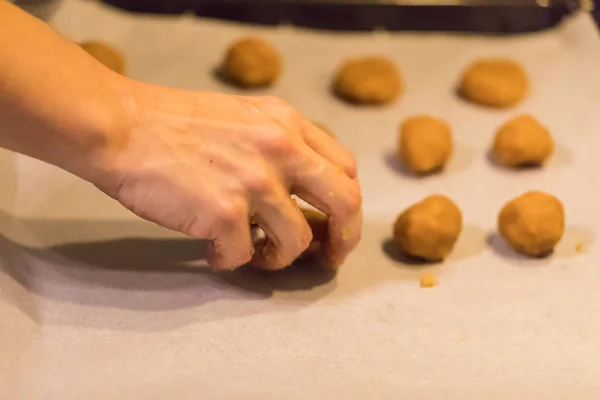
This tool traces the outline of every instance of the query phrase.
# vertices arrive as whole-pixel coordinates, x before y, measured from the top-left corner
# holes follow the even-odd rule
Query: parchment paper
[[[292,28],[261,28],[183,17],[131,16],[88,1],[66,1],[51,22],[72,40],[103,39],[120,47],[127,55],[131,78],[192,89],[233,91],[215,80],[211,73],[231,40],[250,33],[262,35],[277,46],[286,62],[284,76],[271,92],[289,101],[309,118],[329,126],[357,155],[364,194],[365,223],[364,240],[334,280],[306,266],[271,275],[246,271],[215,275],[196,265],[202,254],[200,244],[135,218],[90,185],[43,163],[5,152],[0,153],[0,341],[0,399],[8,399],[412,399],[597,399],[600,395],[600,247],[597,236],[600,225],[600,116],[600,39],[590,16],[577,15],[554,31],[517,37],[496,38],[431,34],[350,34],[304,31]],[[426,267],[405,264],[388,256],[387,242],[395,214],[424,196],[436,192],[451,196],[463,209],[466,228],[450,260],[434,270],[441,283],[434,289],[421,289],[417,280]],[[553,192],[564,202],[568,220],[567,234],[552,258],[534,261],[523,260],[508,250],[494,234],[497,210],[512,197],[533,188]],[[463,67],[477,56],[510,56],[522,61],[533,79],[531,96],[514,111],[490,111],[457,100],[452,90]],[[407,88],[402,100],[384,109],[356,109],[332,98],[327,90],[334,70],[345,57],[381,53],[395,60],[403,71]],[[449,120],[459,149],[447,173],[418,181],[404,174],[391,159],[398,125],[403,116],[426,112]],[[486,155],[496,126],[518,112],[531,112],[551,129],[559,148],[546,169],[511,173],[492,166]]]

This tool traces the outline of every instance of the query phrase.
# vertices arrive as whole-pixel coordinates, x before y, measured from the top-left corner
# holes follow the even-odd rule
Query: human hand
[[[359,241],[362,227],[361,195],[353,156],[334,139],[304,119],[287,103],[272,97],[246,97],[207,92],[191,92],[127,81],[127,89],[121,90],[127,118],[126,125],[99,156],[99,171],[91,174],[96,185],[139,216],[171,229],[194,237],[214,241],[207,261],[214,269],[225,270],[233,269],[249,262],[263,269],[278,269],[286,267],[308,247],[312,238],[311,229],[289,194],[295,194],[328,215],[328,240],[324,248],[325,261],[336,269]],[[255,252],[250,230],[250,216],[261,227],[268,237],[267,243]]]

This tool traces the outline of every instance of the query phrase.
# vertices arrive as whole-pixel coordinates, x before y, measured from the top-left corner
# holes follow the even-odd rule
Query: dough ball
[[[498,217],[498,224],[500,235],[518,252],[529,256],[540,257],[549,254],[561,238],[564,232],[565,219],[562,203],[554,196],[538,191],[530,191],[514,199],[505,205],[501,210]]]
[[[493,153],[496,159],[502,164],[509,167],[540,165],[544,163],[552,153],[554,146],[552,138],[548,130],[544,127],[534,118],[530,115],[525,114],[517,117],[506,123],[500,127],[496,134],[493,146]]]
[[[80,47],[97,60],[116,73],[123,74],[125,73],[125,59],[123,53],[115,48],[105,43],[98,41],[87,41],[80,44]]]
[[[422,174],[432,172],[440,169],[444,166],[451,156],[453,147],[451,129],[445,122],[436,118],[429,116],[415,116],[407,119],[401,124],[398,147],[398,155],[401,161],[411,170],[416,173]]]
[[[402,252],[411,256],[430,261],[441,261],[450,253],[462,229],[462,217],[460,209],[447,197],[440,195],[433,195],[411,206],[398,216],[395,222],[393,230],[393,238],[394,242]]]
[[[399,72],[394,63],[387,59],[382,57],[366,57],[348,61],[342,65],[335,78],[333,86],[334,92],[341,98],[354,104],[379,105],[389,103],[395,99],[400,93],[402,89],[402,80]]]
[[[258,38],[244,38],[233,44],[227,51],[221,68],[221,72],[228,81],[242,88],[257,88],[269,86],[274,83],[281,73],[282,65],[281,59],[276,49],[266,41]]]
[[[333,138],[336,138],[336,135],[327,127],[320,123],[314,122],[313,123],[314,125],[326,133]]]
[[[502,108],[513,106],[524,98],[528,89],[528,81],[526,73],[522,66],[518,63],[512,60],[506,59],[483,59],[475,62],[466,69],[463,74],[459,89],[459,93],[465,98],[477,104],[493,107]]]

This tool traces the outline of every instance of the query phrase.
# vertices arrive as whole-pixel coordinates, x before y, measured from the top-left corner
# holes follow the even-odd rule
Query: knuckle
[[[184,229],[183,232],[194,238],[203,239],[209,238],[210,236],[209,230],[200,222],[201,220],[196,214],[193,218]]]
[[[299,114],[289,103],[282,99],[278,97],[272,96],[264,96],[260,98],[261,103],[266,106],[269,110],[273,117],[284,120],[293,122],[297,122],[299,119]]]
[[[272,155],[281,156],[285,156],[295,152],[296,148],[296,144],[292,135],[279,124],[274,124],[265,129],[262,136],[263,140],[262,144],[263,150]]]
[[[345,215],[352,215],[357,213],[361,210],[362,206],[362,196],[359,188],[357,184],[351,184],[347,189],[347,191],[342,201],[343,205],[343,210]]]
[[[299,125],[301,120],[300,115],[296,110],[295,108],[294,108],[286,102],[282,101],[279,105],[280,112],[282,117],[286,119],[286,120]]]
[[[251,169],[246,175],[244,179],[244,183],[248,190],[253,193],[259,193],[264,194],[272,190],[272,180],[269,172],[265,166],[259,166]]]
[[[224,223],[228,225],[234,224],[238,222],[247,218],[246,208],[242,201],[222,200],[219,205],[217,213],[217,217],[221,223]]]

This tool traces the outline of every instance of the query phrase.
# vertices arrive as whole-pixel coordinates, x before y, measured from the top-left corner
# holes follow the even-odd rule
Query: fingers
[[[226,216],[221,216],[220,221],[216,224],[218,231],[208,255],[207,260],[210,266],[216,270],[233,270],[249,262],[254,254],[254,248],[246,211],[241,206],[238,211],[225,211]]]
[[[305,147],[305,163],[302,171],[296,171],[293,177],[293,189],[294,193],[329,216],[329,236],[325,248],[326,261],[336,268],[340,265],[359,242],[362,230],[362,198],[357,177],[353,179],[346,175],[339,173],[337,167],[315,153],[312,149]]]
[[[244,163],[243,168],[236,173],[236,178],[242,185],[240,192],[247,191],[253,217],[266,234],[268,238],[258,246],[250,263],[260,268],[273,270],[286,267],[306,250],[312,238],[311,229],[303,215],[291,200],[287,187],[291,186],[293,192],[323,212],[328,215],[328,235],[324,246],[326,261],[334,267],[339,266],[360,240],[362,225],[361,195],[357,177],[357,168],[352,154],[343,148],[339,143],[313,124],[305,120],[286,103],[276,98],[246,98],[258,111],[269,118],[271,122],[265,125],[258,136],[249,138],[267,163],[263,169],[256,160]],[[228,245],[227,254],[234,245],[237,250],[230,255],[215,256],[214,263],[219,268],[229,267],[248,256],[251,246],[247,213],[238,219],[244,227],[236,225],[216,240],[215,254],[219,254],[218,249],[219,244]]]
[[[257,107],[262,110],[281,126],[291,136],[290,132],[297,132],[299,127],[300,132],[305,143],[317,153],[338,167],[340,171],[345,173],[352,179],[356,177],[357,173],[356,163],[352,154],[347,150],[343,148],[338,141],[305,119],[286,102],[275,97],[267,96],[260,96],[262,97],[246,98]]]
[[[353,155],[341,145],[338,141],[310,122],[302,119],[302,134],[306,144],[316,152],[341,170],[352,179],[356,178],[357,174],[357,167]]]
[[[289,196],[286,190],[280,185],[274,185],[272,194],[261,198],[256,205],[255,219],[267,236],[267,239],[258,245],[251,264],[256,267],[269,270],[275,270],[287,267],[307,249],[312,239],[312,231],[302,213]]]

